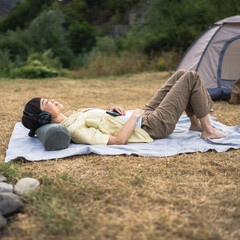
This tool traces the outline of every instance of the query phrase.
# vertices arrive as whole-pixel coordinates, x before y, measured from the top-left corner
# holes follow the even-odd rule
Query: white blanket
[[[231,133],[228,137],[221,139],[217,139],[213,140],[209,139],[204,140],[200,138],[201,133],[188,130],[190,122],[186,115],[182,115],[173,133],[169,137],[162,139],[158,139],[151,143],[134,143],[123,145],[113,145],[109,146],[101,145],[96,145],[92,146],[83,144],[71,144],[67,149],[56,151],[46,151],[40,141],[37,137],[32,138],[28,137],[28,131],[19,121],[15,126],[8,147],[6,154],[5,163],[21,157],[27,160],[32,161],[46,160],[50,159],[63,158],[71,156],[93,153],[101,155],[121,155],[119,154],[135,155],[151,157],[163,157],[175,155],[183,153],[200,152],[205,152],[209,150],[215,150],[218,152],[224,152],[231,148],[236,149],[240,149],[240,126],[229,127],[215,120],[215,118],[211,117],[211,122],[214,127],[222,129],[223,132]]]

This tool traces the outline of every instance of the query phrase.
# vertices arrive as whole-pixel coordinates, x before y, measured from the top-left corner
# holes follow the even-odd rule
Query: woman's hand
[[[139,118],[146,114],[147,111],[142,109],[137,109],[131,114],[138,119]]]
[[[111,107],[110,110],[110,111],[114,111],[115,110],[116,111],[123,116],[127,115],[126,114],[125,111],[122,107],[118,106],[113,106],[115,107]]]
[[[120,131],[114,136],[109,135],[108,145],[113,145],[118,144],[116,145],[121,145],[125,144],[131,135],[136,125],[137,120],[146,113],[146,111],[141,109],[136,109],[132,114],[128,121],[126,123]],[[112,110],[113,109],[114,111],[114,108],[110,109]]]

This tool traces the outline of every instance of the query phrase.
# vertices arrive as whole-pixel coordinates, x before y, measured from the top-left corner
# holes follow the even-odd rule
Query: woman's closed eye
[[[42,101],[43,105],[47,105],[49,101],[50,100],[44,99],[43,98],[43,103]]]

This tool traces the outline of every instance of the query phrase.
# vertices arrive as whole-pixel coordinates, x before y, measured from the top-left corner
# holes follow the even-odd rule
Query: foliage
[[[92,49],[93,54],[94,53],[99,52],[103,52],[107,54],[108,54],[112,53],[116,51],[116,42],[113,38],[106,36],[105,37],[97,38],[96,46]]]
[[[33,47],[36,52],[42,52],[48,49],[52,49],[53,53],[61,59],[64,66],[69,66],[69,62],[71,62],[72,54],[67,41],[67,34],[63,27],[64,19],[60,11],[56,9],[47,10],[42,12],[37,18],[32,21],[28,29],[32,38],[33,43]]]
[[[113,38],[106,36],[104,37],[97,37],[96,40],[95,46],[92,48],[90,52],[83,52],[79,54],[78,55],[73,64],[75,68],[76,67],[79,67],[86,66],[92,62],[94,62],[99,56],[100,55],[108,56],[108,55],[116,53],[117,41],[116,42]]]
[[[69,26],[73,23],[76,22],[80,22],[84,21],[89,20],[89,16],[90,12],[89,6],[87,5],[86,1],[82,0],[72,0],[68,5],[64,5],[58,2],[56,5],[61,11],[63,14],[66,21],[67,26]]]
[[[66,4],[56,1],[54,5],[58,7],[63,13],[66,20],[67,26],[70,26],[75,21],[79,22],[88,21],[86,22],[97,24],[99,26],[108,22],[126,24],[128,20],[126,12],[134,5],[140,2],[140,0],[73,0]]]
[[[153,0],[145,16],[144,22],[133,30],[133,34],[144,41],[144,48],[147,53],[162,50],[169,50],[173,47],[185,50],[200,33],[213,23],[223,18],[238,14],[240,10],[240,6],[239,1],[235,0],[231,1],[225,1],[217,0],[213,1],[203,0],[185,0],[181,1],[175,0],[166,1],[162,0]]]
[[[154,59],[149,58],[146,54],[142,53],[123,51],[119,53],[94,52],[97,55],[92,55],[88,62],[85,66],[80,68],[76,71],[72,73],[72,77],[76,78],[89,77],[103,76],[114,75],[121,75],[129,73],[135,73],[145,71],[154,71],[158,70],[157,61]]]
[[[176,51],[174,48],[170,51],[165,51],[161,52],[158,56],[157,63],[157,67],[159,71],[171,71],[176,68],[177,65],[181,58],[182,54],[182,52]]]
[[[47,49],[43,54],[35,53],[30,54],[28,58],[27,63],[30,64],[35,61],[37,61],[41,62],[42,65],[48,66],[53,68],[58,69],[60,70],[62,67],[62,65],[58,57],[54,57],[54,55],[51,49]]]
[[[10,58],[9,50],[7,49],[0,49],[0,77],[6,77],[13,64]]]
[[[27,64],[21,67],[13,68],[10,72],[10,77],[15,78],[44,78],[55,77],[61,75],[65,75],[66,71],[61,69],[62,67],[61,63],[57,57],[54,58],[52,51],[49,49],[42,54],[34,53],[29,55],[27,62]]]
[[[26,65],[22,67],[13,69],[10,72],[10,77],[15,78],[45,78],[54,77],[59,75],[59,72],[56,70],[52,68],[46,66],[42,66],[39,62],[35,61],[32,64]]]
[[[61,72],[61,67],[72,69],[83,68],[85,72],[96,70],[100,75],[131,72],[146,70],[172,70],[176,65],[182,53],[199,35],[205,29],[216,21],[240,13],[240,4],[238,0],[225,1],[219,0],[181,0],[171,0],[167,1],[161,0],[151,0],[143,22],[133,26],[125,38],[111,38],[112,24],[128,24],[128,13],[133,6],[141,6],[150,2],[146,0],[75,0],[69,1],[47,0],[26,0],[16,5],[7,18],[0,22],[0,56],[2,56],[0,70],[0,76],[6,76],[11,72],[10,76],[27,76],[29,72],[34,72],[34,76],[38,77],[47,75],[56,74],[53,70],[48,71],[45,67],[53,68]],[[141,62],[131,57],[141,56],[141,61],[145,62],[143,68],[138,67],[126,60],[128,64],[124,64],[126,56],[134,62]],[[28,59],[35,58],[43,65],[36,66]],[[43,53],[47,54],[51,62],[46,62],[43,57]],[[115,65],[120,67],[112,66],[113,72],[105,64]],[[107,61],[109,56],[112,61]]]
[[[4,32],[8,30],[14,30],[18,27],[23,28],[27,26],[29,22],[33,19],[46,7],[51,5],[54,0],[25,0],[25,1],[21,3],[17,3],[10,13],[9,14],[4,21],[0,21],[0,31]]]
[[[18,38],[16,33],[12,31],[8,31],[4,37],[3,35],[0,39],[0,49],[5,49],[9,51],[10,59],[14,61],[17,56],[21,56],[24,59],[26,59],[28,55],[28,52],[29,46],[25,43],[19,38]]]
[[[71,48],[75,54],[78,54],[83,52],[87,52],[95,45],[96,41],[96,32],[92,26],[87,22],[85,21],[81,23],[76,21],[77,22],[72,23],[70,26],[68,30],[69,32],[69,36],[71,47]]]

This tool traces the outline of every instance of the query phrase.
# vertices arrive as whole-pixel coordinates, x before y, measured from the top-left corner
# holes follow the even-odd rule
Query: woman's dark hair
[[[33,98],[26,104],[24,109],[22,119],[22,123],[26,128],[30,129],[29,136],[32,137],[35,135],[35,131],[40,127],[43,126],[37,120],[33,118],[29,118],[29,116],[37,116],[42,112],[40,106],[40,104],[41,98]]]

